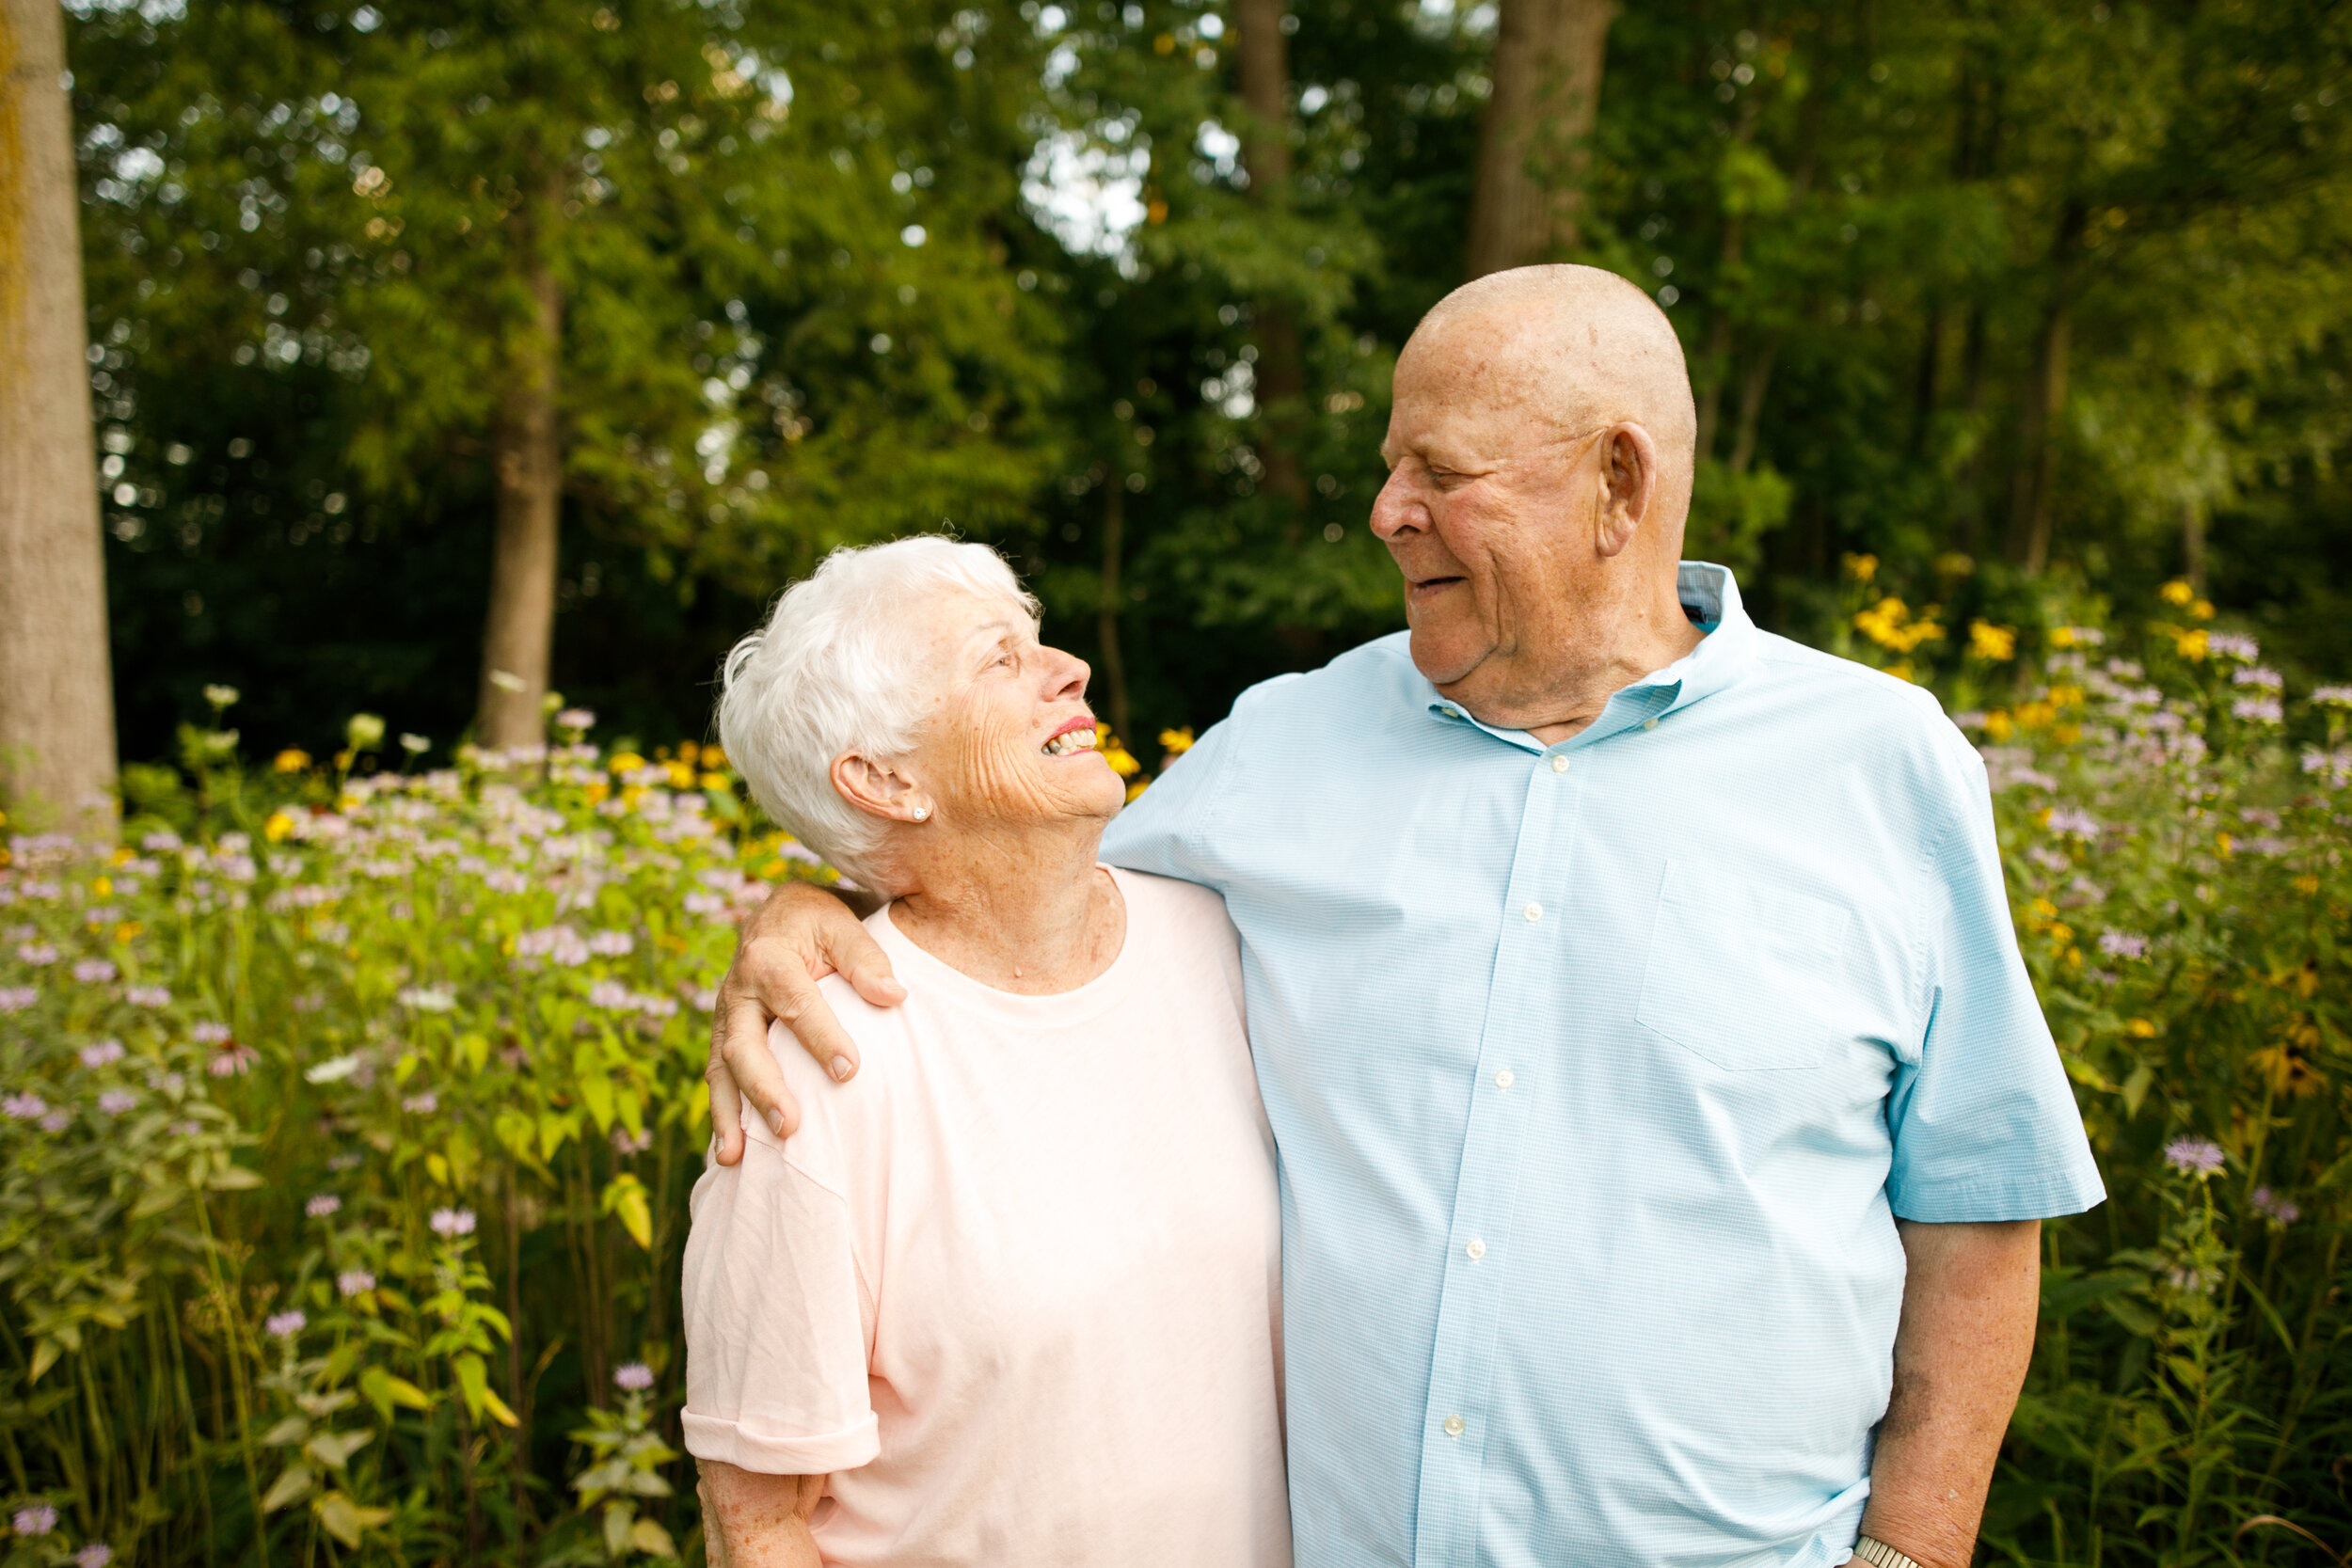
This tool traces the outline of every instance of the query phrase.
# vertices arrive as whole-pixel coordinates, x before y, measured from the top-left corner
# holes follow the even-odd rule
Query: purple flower
[[[337,1277],[337,1290],[343,1298],[353,1297],[373,1289],[377,1280],[372,1273],[364,1270],[353,1270],[339,1274]]]
[[[629,933],[618,931],[599,931],[588,938],[586,944],[589,952],[597,956],[610,957],[625,956],[632,952],[634,947],[633,938]]]
[[[72,1124],[73,1113],[64,1108],[57,1108],[40,1118],[40,1126],[45,1131],[53,1133],[62,1132]]]
[[[405,1112],[417,1115],[431,1115],[438,1110],[437,1095],[431,1091],[424,1091],[405,1098],[401,1101]]]
[[[23,1011],[28,1009],[38,1003],[39,993],[36,988],[28,987],[0,988],[0,1013]]]
[[[2352,685],[2330,684],[2315,687],[2310,694],[2310,701],[2316,705],[2339,707],[2352,707]]]
[[[305,1209],[306,1216],[312,1218],[323,1218],[330,1216],[339,1212],[342,1203],[340,1196],[330,1193],[324,1193],[313,1196],[307,1200]]]
[[[646,1364],[640,1362],[630,1362],[616,1368],[612,1376],[616,1386],[626,1391],[641,1392],[651,1387],[654,1382],[654,1373]]]
[[[2278,1196],[2267,1185],[2257,1188],[2251,1196],[2252,1206],[2278,1226],[2283,1227],[2293,1225],[2300,1216],[2300,1210],[2296,1204]]]
[[[472,1210],[443,1208],[433,1212],[429,1223],[435,1233],[445,1238],[455,1238],[473,1234],[476,1227],[476,1216]]]
[[[219,1077],[241,1075],[250,1069],[259,1060],[258,1053],[246,1046],[231,1043],[229,1049],[215,1053],[207,1062],[206,1070],[211,1076]]]
[[[2275,698],[2264,697],[2239,698],[2232,704],[2232,711],[2234,717],[2255,722],[2277,723],[2283,721],[2282,705]]]
[[[612,1010],[627,1011],[634,1008],[636,996],[625,984],[611,980],[601,980],[592,986],[588,1000],[592,1006]]]
[[[127,989],[124,994],[125,1000],[132,1005],[152,1008],[167,1007],[171,1001],[171,994],[167,988],[160,986],[143,987],[135,986]]]
[[[2211,1175],[2222,1169],[2226,1159],[2223,1149],[2209,1139],[2184,1137],[2169,1142],[2164,1150],[2165,1161],[2180,1173],[2201,1177]]]
[[[102,1068],[122,1059],[125,1053],[124,1048],[119,1040],[110,1038],[92,1043],[80,1051],[79,1058],[84,1067],[94,1069]]]
[[[2264,667],[2249,667],[2237,669],[2232,673],[2232,684],[2238,686],[2254,687],[2276,692],[2283,688],[2282,676],[2277,672]]]
[[[53,944],[42,942],[26,942],[19,945],[16,951],[19,959],[30,966],[42,967],[56,961],[59,956],[58,951]]]
[[[75,1568],[107,1568],[114,1559],[112,1546],[103,1543],[91,1543],[76,1552],[72,1560]]]
[[[2148,939],[2143,936],[2112,930],[2102,934],[2098,941],[2101,951],[2108,955],[2132,959],[2144,958],[2148,946]]]
[[[231,1031],[224,1024],[215,1022],[199,1022],[192,1027],[191,1034],[194,1040],[201,1044],[216,1045],[226,1043],[231,1039]]]
[[[16,1120],[35,1120],[45,1115],[49,1109],[45,1101],[37,1094],[23,1092],[0,1098],[0,1114]]]
[[[265,1320],[264,1330],[270,1337],[290,1340],[307,1325],[307,1315],[299,1309],[292,1309],[270,1316]]]
[[[2097,838],[2102,831],[2102,825],[2086,812],[2075,808],[2061,808],[2052,810],[2046,824],[2050,831],[2055,833],[2074,835],[2089,840]]]
[[[57,1516],[56,1509],[48,1504],[39,1504],[19,1510],[13,1514],[12,1523],[15,1533],[21,1537],[45,1536],[56,1529]]]
[[[689,913],[700,915],[723,915],[729,909],[728,900],[714,893],[690,892],[684,895],[683,906]]]
[[[577,732],[583,732],[594,727],[596,722],[596,716],[593,710],[576,707],[560,710],[554,717],[554,723],[560,729]]]
[[[2259,657],[2259,645],[2253,638],[2238,634],[2217,631],[2210,633],[2207,639],[2208,651],[2216,655],[2230,657],[2248,664],[2253,663]]]
[[[624,1127],[616,1125],[612,1131],[611,1141],[615,1152],[625,1157],[644,1152],[652,1146],[653,1136],[649,1129],[633,1134]]]
[[[101,1094],[97,1102],[101,1111],[109,1116],[120,1116],[135,1108],[138,1102],[138,1097],[131,1091],[120,1089],[110,1089]]]
[[[119,972],[116,964],[104,958],[81,959],[72,966],[72,974],[77,981],[89,984],[101,984],[110,982],[118,977]]]

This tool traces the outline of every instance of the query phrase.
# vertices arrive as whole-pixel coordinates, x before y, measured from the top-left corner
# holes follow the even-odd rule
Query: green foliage
[[[776,878],[822,875],[795,844],[753,831],[722,756],[689,746],[653,758],[573,744],[524,760],[469,752],[458,768],[411,775],[318,770],[297,753],[254,773],[215,730],[191,732],[186,770],[147,769],[130,847],[98,860],[63,840],[17,837],[0,877],[0,1453],[23,1505],[59,1510],[59,1538],[109,1544],[128,1561],[231,1560],[336,1548],[365,1560],[597,1560],[678,1554],[663,1470],[676,1460],[649,1414],[681,1373],[675,1299],[686,1198],[707,1137],[699,990],[724,964],[735,912]],[[387,744],[381,721],[361,714],[348,727],[355,750]]]

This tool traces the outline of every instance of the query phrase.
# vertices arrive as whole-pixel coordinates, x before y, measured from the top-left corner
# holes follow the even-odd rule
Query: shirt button
[[[1466,1429],[1466,1423],[1460,1416],[1449,1416],[1442,1423],[1444,1433],[1451,1437],[1460,1437]]]
[[[1646,731],[1655,730],[1659,721],[1655,718],[1645,720],[1641,727]]]
[[[1470,1260],[1475,1261],[1483,1259],[1486,1250],[1486,1245],[1481,1239],[1472,1238],[1466,1246],[1466,1254]]]
[[[1493,1081],[1498,1089],[1508,1091],[1515,1084],[1515,1076],[1512,1070],[1506,1068],[1499,1070],[1495,1075]]]
[[[1570,768],[1570,760],[1567,756],[1561,754],[1554,754],[1550,760],[1551,770],[1556,773],[1565,773]]]
[[[1530,902],[1525,907],[1523,911],[1524,917],[1530,924],[1537,922],[1542,918],[1543,911],[1539,902]]]

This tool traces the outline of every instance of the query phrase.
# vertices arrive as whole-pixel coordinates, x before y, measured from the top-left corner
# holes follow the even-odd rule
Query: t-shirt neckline
[[[1120,951],[1103,973],[1073,990],[1041,995],[1009,992],[985,984],[932,954],[898,927],[891,915],[896,900],[877,911],[866,923],[912,994],[927,988],[956,998],[961,1005],[978,1007],[1031,1025],[1055,1025],[1080,1022],[1100,1015],[1127,993],[1137,964],[1139,927],[1147,919],[1136,895],[1133,873],[1098,862],[1111,877],[1124,910],[1124,927]]]

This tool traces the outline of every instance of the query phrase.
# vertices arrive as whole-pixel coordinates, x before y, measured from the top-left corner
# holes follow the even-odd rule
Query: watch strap
[[[1858,1538],[1854,1550],[1854,1560],[1873,1564],[1877,1568],[1924,1568],[1915,1560],[1877,1539],[1865,1535]]]

